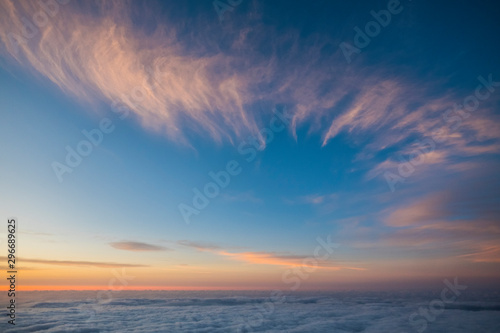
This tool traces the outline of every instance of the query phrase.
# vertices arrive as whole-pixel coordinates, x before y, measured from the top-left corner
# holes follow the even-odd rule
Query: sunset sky
[[[300,279],[300,289],[350,289],[417,288],[455,277],[477,286],[493,285],[500,280],[500,43],[500,5],[490,0],[472,10],[466,1],[444,1],[439,4],[426,1],[229,1],[162,1],[28,1],[0,0],[0,212],[5,227],[9,217],[18,218],[19,289],[101,289],[116,285],[132,289],[292,289],[294,278]],[[323,241],[338,244],[333,252],[318,259],[315,251]],[[0,257],[6,262],[6,228],[1,226]],[[192,200],[209,185],[213,198]],[[223,171],[220,181],[230,183],[221,187],[212,178]],[[314,257],[315,267],[303,264]]]

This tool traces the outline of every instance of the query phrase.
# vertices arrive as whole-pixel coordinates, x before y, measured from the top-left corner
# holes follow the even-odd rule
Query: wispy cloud
[[[161,131],[174,140],[183,141],[185,137],[180,127],[190,126],[209,134],[216,140],[257,130],[254,119],[248,115],[244,108],[250,99],[247,78],[236,68],[235,59],[221,53],[210,52],[206,47],[196,47],[192,44],[181,44],[176,28],[172,22],[155,22],[156,28],[152,34],[135,27],[131,17],[133,5],[117,1],[101,1],[98,7],[90,8],[84,4],[60,6],[58,15],[50,19],[49,23],[28,38],[22,35],[25,25],[22,17],[30,17],[40,9],[38,3],[26,1],[1,1],[0,33],[3,49],[19,62],[52,81],[63,90],[87,102],[95,102],[101,99],[107,100],[109,104],[116,103],[117,108],[127,108],[148,128]],[[151,20],[155,20],[154,10],[148,13]]]
[[[324,195],[318,194],[309,194],[311,195],[302,196],[292,202],[298,203],[316,205],[324,204],[329,202],[329,201],[333,200],[338,196],[335,194],[328,194]]]
[[[282,254],[271,252],[245,252],[233,253],[225,251],[217,251],[216,253],[223,256],[229,257],[232,259],[254,264],[299,267],[312,267],[320,269],[333,270],[340,270],[344,269],[353,270],[365,270],[364,268],[348,266],[325,260],[321,261],[316,260],[317,264],[311,264],[309,260],[305,261],[306,258],[312,259],[312,257],[303,255]]]
[[[257,252],[248,251],[240,252],[234,251],[234,247],[231,252],[224,248],[218,245],[200,242],[195,242],[183,240],[178,242],[178,244],[188,247],[194,248],[198,250],[212,253],[218,256],[227,257],[239,261],[254,264],[282,266],[296,267],[300,266],[307,267],[314,267],[319,269],[336,270],[344,269],[359,270],[364,270],[364,268],[355,267],[334,262],[327,260],[316,260],[316,265],[311,265],[310,260],[303,261],[306,259],[312,259],[311,256],[291,254],[287,253],[267,252],[263,251]]]
[[[381,233],[378,238],[378,243],[374,246],[419,250],[433,250],[435,257],[442,256],[475,262],[499,262],[500,254],[496,245],[500,240],[499,212],[495,198],[498,198],[498,187],[488,184],[490,177],[486,169],[483,178],[462,179],[462,183],[451,184],[447,190],[428,194],[417,200],[413,199],[408,203],[399,204],[396,208],[389,209],[381,214],[384,225],[390,227],[389,231]]]
[[[459,257],[476,263],[481,262],[496,263],[500,263],[500,247],[496,244],[485,244],[487,245],[482,245],[476,250],[470,253],[459,256]]]
[[[194,248],[201,251],[210,251],[222,249],[219,245],[209,243],[193,241],[185,240],[181,240],[177,242],[178,244],[187,247]]]
[[[403,207],[399,207],[390,213],[390,214],[385,221],[386,225],[394,227],[416,226],[430,223],[445,219],[450,216],[450,212],[446,210],[445,204],[449,201],[449,195],[444,192],[434,194],[427,196],[421,200],[415,201],[408,205]]]
[[[146,243],[130,241],[123,241],[119,242],[113,242],[109,243],[113,248],[121,250],[132,251],[162,251],[171,250],[171,249],[161,246]]]
[[[403,154],[411,152],[411,139],[425,137],[438,130],[447,141],[425,156],[426,165],[455,167],[451,157],[498,153],[500,146],[500,119],[493,111],[498,96],[494,95],[480,105],[473,115],[464,121],[460,131],[452,131],[442,114],[464,99],[463,93],[442,88],[444,82],[434,82],[430,79],[418,80],[409,73],[395,76],[393,67],[389,73],[382,62],[376,68],[359,65],[345,66],[344,59],[336,57],[338,52],[325,58],[320,52],[325,45],[338,44],[329,37],[319,37],[314,42],[302,40],[297,31],[277,34],[274,29],[255,19],[253,14],[241,19],[250,21],[222,35],[219,25],[208,22],[200,16],[198,33],[186,33],[184,24],[180,24],[172,17],[159,19],[154,10],[142,8],[151,24],[146,29],[131,18],[134,6],[142,6],[115,1],[100,1],[96,8],[84,4],[60,6],[60,12],[29,38],[22,36],[25,26],[22,17],[30,17],[40,9],[37,2],[5,0],[0,3],[0,49],[17,63],[48,79],[64,91],[86,102],[97,103],[104,101],[118,109],[125,109],[146,128],[163,133],[174,141],[187,143],[192,130],[198,135],[207,135],[217,142],[225,140],[235,143],[235,138],[244,138],[250,133],[256,135],[265,112],[256,112],[255,103],[285,103],[293,114],[291,129],[296,138],[298,128],[308,125],[309,131],[321,134],[321,145],[326,145],[343,133],[348,134],[350,140],[363,148],[356,161],[370,160],[382,150],[392,148]],[[394,155],[369,161],[368,178],[372,178],[395,166],[397,161]],[[279,53],[279,48],[287,45],[287,57]],[[269,55],[258,51],[263,48],[270,48]],[[18,44],[13,34],[22,37]],[[332,68],[331,72],[324,71],[326,67]]]
[[[234,193],[226,193],[222,194],[222,198],[227,201],[232,202],[236,202],[257,203],[262,203],[263,201],[254,194],[253,191],[246,191],[248,192]]]
[[[25,234],[37,236],[45,236],[50,237],[55,235],[55,234],[43,232],[38,232],[27,230],[23,230],[19,233]]]
[[[90,266],[102,268],[109,268],[130,267],[148,267],[148,265],[136,264],[114,263],[103,262],[87,261],[58,260],[35,259],[23,258],[21,256],[20,261],[23,262],[41,264],[47,265],[70,266]],[[0,257],[1,259],[6,261],[8,257]]]

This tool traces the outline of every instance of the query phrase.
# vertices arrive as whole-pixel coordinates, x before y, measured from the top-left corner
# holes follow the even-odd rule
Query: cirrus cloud
[[[113,248],[121,250],[132,251],[162,251],[171,250],[171,249],[164,247],[156,245],[146,243],[131,241],[122,241],[120,242],[113,242],[109,243]]]

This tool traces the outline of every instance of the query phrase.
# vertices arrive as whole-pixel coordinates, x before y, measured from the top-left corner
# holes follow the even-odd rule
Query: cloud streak
[[[110,268],[131,267],[148,267],[147,265],[135,264],[110,263],[106,262],[82,261],[58,260],[37,259],[21,258],[20,259],[21,262],[25,262],[32,263],[48,265],[67,266],[91,266],[101,268]],[[6,261],[8,257],[0,257],[1,259]]]
[[[180,245],[196,249],[200,251],[211,251],[221,249],[221,247],[215,244],[193,241],[185,240],[181,240],[177,242]]]
[[[364,268],[340,265],[330,261],[324,260],[315,260],[316,264],[309,263],[312,260],[305,260],[308,259],[313,259],[312,257],[303,255],[282,254],[271,252],[247,252],[233,253],[225,251],[217,251],[216,254],[236,260],[253,264],[295,267],[307,267],[328,270],[360,270],[358,271],[367,270]]]
[[[328,270],[339,270],[343,269],[356,270],[366,270],[362,268],[343,265],[327,260],[315,260],[315,265],[311,264],[311,260],[305,260],[313,258],[311,256],[282,253],[260,251],[256,252],[249,251],[239,252],[230,252],[218,245],[199,242],[195,242],[186,240],[178,241],[178,244],[188,247],[194,248],[200,251],[209,252],[219,256],[229,258],[234,260],[253,264],[295,267],[311,267]]]
[[[147,128],[160,131],[175,141],[184,141],[184,135],[179,127],[193,127],[206,133],[216,140],[220,140],[233,134],[238,136],[249,130],[257,130],[254,119],[248,116],[243,108],[248,101],[247,81],[242,74],[235,71],[234,60],[221,53],[210,53],[203,47],[187,50],[185,45],[179,43],[180,38],[173,23],[157,24],[155,31],[150,34],[134,26],[131,17],[131,4],[115,1],[102,1],[93,13],[83,4],[60,7],[60,13],[31,38],[25,40],[22,36],[26,24],[22,17],[31,17],[40,9],[37,3],[25,1],[2,1],[1,28],[0,38],[4,50],[18,62],[47,78],[64,91],[84,101],[94,103],[103,98],[117,109],[128,109]],[[20,43],[14,35],[24,39]]]
[[[170,250],[168,248],[156,245],[146,243],[130,241],[123,241],[119,242],[113,242],[109,243],[110,246],[116,249],[130,251],[138,252],[145,251],[163,251]]]

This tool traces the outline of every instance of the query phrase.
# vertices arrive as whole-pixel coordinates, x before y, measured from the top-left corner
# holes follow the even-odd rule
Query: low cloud
[[[221,247],[217,245],[209,243],[200,242],[185,240],[181,240],[177,242],[178,244],[187,247],[194,248],[201,251],[210,251],[217,250],[221,249]]]
[[[24,258],[20,258],[19,261],[22,262],[50,265],[67,266],[90,266],[102,268],[109,268],[132,267],[150,267],[147,265],[135,264],[113,263],[104,262],[84,261],[59,260],[34,259]],[[0,257],[0,259],[6,261],[8,257]]]
[[[164,251],[171,250],[171,249],[164,247],[156,245],[146,243],[130,241],[124,241],[120,242],[113,242],[109,243],[113,248],[121,250],[132,251],[138,251],[136,252],[145,251]]]

